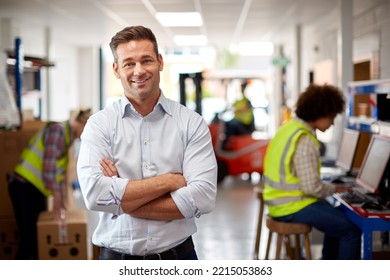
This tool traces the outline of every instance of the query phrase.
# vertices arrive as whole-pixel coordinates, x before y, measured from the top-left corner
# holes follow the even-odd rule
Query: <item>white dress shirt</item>
[[[142,117],[124,96],[110,106],[96,113],[90,117],[81,137],[81,143],[77,166],[78,177],[83,195],[88,209],[98,211],[100,219],[92,239],[95,245],[109,248],[121,252],[134,255],[145,255],[162,252],[179,244],[196,232],[195,218],[210,212],[215,207],[217,172],[217,166],[208,126],[200,115],[177,102],[167,99],[161,91],[159,100],[154,109],[149,115]],[[188,186],[171,192],[171,196],[184,218],[179,220],[161,221],[133,217],[123,212],[121,205],[121,199],[129,180],[137,180],[156,176],[167,173],[182,173]],[[104,177],[99,163],[102,158],[112,159],[117,169],[120,177]]]

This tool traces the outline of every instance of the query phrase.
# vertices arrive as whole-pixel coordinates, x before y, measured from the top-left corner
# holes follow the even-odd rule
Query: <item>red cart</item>
[[[224,121],[213,121],[209,126],[210,131],[218,165],[218,183],[222,182],[227,175],[233,175],[250,174],[254,172],[261,174],[263,174],[263,161],[269,140],[267,139],[256,139],[251,135],[230,136],[225,145],[222,144],[224,139]]]

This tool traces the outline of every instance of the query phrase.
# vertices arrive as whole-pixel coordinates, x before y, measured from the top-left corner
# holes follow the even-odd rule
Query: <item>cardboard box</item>
[[[75,210],[65,212],[65,219],[62,220],[54,218],[52,212],[42,212],[39,217],[37,225],[38,229],[38,258],[42,260],[84,260],[88,259],[87,254],[87,217],[85,211]]]
[[[0,195],[1,199],[0,208],[0,217],[13,217],[14,215],[12,206],[10,198],[8,192],[8,183],[6,177],[7,173],[12,173],[16,165],[19,161],[20,156],[23,150],[28,144],[29,140],[35,132],[31,130],[20,130],[16,131],[0,131],[0,152],[2,159],[0,162]]]
[[[19,233],[15,219],[11,219],[5,218],[4,219],[0,219],[0,260],[14,260],[16,255],[16,253],[19,243]]]
[[[0,218],[10,218],[14,217],[13,207],[9,196],[8,189],[8,183],[6,177],[7,173],[12,173],[17,163],[19,162],[20,156],[23,150],[28,144],[32,136],[41,128],[47,123],[45,122],[39,121],[33,120],[35,121],[29,121],[23,122],[22,129],[13,131],[8,131],[0,130],[0,152],[2,159],[0,162],[0,196],[1,200],[0,207]]]
[[[26,119],[22,124],[21,130],[24,131],[31,131],[35,132],[39,130],[39,129],[43,127],[48,123],[43,121],[37,120]]]

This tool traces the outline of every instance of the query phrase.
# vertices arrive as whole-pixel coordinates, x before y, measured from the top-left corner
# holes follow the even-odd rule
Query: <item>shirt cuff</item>
[[[182,215],[186,218],[190,218],[195,217],[199,218],[201,216],[201,212],[200,211],[197,207],[195,202],[188,188],[182,188],[170,193],[172,198]]]
[[[122,197],[125,191],[126,187],[128,183],[128,179],[126,179],[118,178],[117,176],[113,176],[111,181],[112,183],[110,187],[109,194],[107,197],[98,199],[97,204],[101,206],[114,207],[115,210],[113,214],[112,219],[116,219],[119,215],[125,214],[122,208],[121,207],[121,203]]]

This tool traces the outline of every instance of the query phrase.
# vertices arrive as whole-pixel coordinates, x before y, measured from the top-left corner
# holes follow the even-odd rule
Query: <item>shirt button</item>
[[[148,164],[144,164],[144,168],[147,169],[149,168],[149,165]]]
[[[144,142],[145,147],[148,143],[148,141],[146,139]]]

